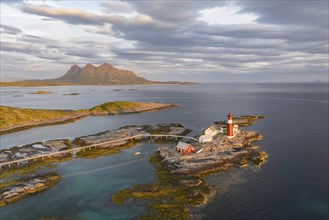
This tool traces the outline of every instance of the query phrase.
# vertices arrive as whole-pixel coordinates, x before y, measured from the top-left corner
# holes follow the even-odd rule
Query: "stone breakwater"
[[[45,155],[52,153],[59,152],[65,150],[71,149],[71,145],[69,140],[67,139],[61,139],[57,140],[51,140],[43,142],[38,142],[21,146],[18,147],[18,146],[7,149],[0,150],[0,163],[18,160],[21,159],[30,157],[39,156]],[[66,156],[68,155],[59,155],[55,157],[61,157]],[[17,167],[20,164],[16,164]]]
[[[154,125],[135,125],[122,127],[118,129],[106,131],[91,135],[83,136],[75,139],[74,142],[80,146],[96,144],[99,144],[110,141],[126,138],[138,135],[160,134],[171,135],[184,135],[190,132],[190,130],[186,128],[182,125],[178,123],[161,123]],[[104,148],[108,145],[104,144]]]
[[[43,142],[38,142],[21,146],[17,146],[7,149],[0,150],[0,163],[14,162],[9,165],[2,165],[1,170],[12,168],[11,170],[24,166],[26,167],[37,162],[41,161],[45,162],[49,161],[53,162],[60,161],[63,159],[72,159],[73,156],[80,157],[95,157],[107,154],[115,153],[119,152],[122,147],[129,147],[138,141],[142,141],[141,137],[131,140],[128,138],[138,135],[164,134],[169,135],[185,135],[191,131],[178,123],[160,123],[162,124],[150,125],[138,125],[126,126],[118,129],[106,131],[90,135],[78,137],[71,141],[67,139],[51,140]],[[95,145],[98,145],[87,150],[78,148]],[[75,155],[69,150],[74,148]],[[16,163],[19,159],[22,162]],[[29,163],[25,163],[27,159]],[[51,158],[47,155],[52,155]]]
[[[20,179],[13,182],[5,183],[7,182],[1,183],[0,207],[1,206],[3,206],[7,204],[16,202],[24,198],[37,193],[42,192],[48,189],[52,186],[56,184],[60,181],[60,176],[59,176],[55,173],[46,173],[48,174],[36,175],[25,178]]]

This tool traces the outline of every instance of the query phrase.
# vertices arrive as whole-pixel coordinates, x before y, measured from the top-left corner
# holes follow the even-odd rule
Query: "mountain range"
[[[168,82],[164,82],[150,81],[144,78],[140,77],[133,72],[128,70],[123,70],[113,67],[111,64],[105,63],[97,67],[91,64],[87,64],[82,68],[74,64],[63,76],[54,79],[34,80],[26,80],[11,82],[1,82],[0,86],[44,86],[67,85],[113,85],[136,84],[189,84],[186,82],[176,82],[172,81]]]

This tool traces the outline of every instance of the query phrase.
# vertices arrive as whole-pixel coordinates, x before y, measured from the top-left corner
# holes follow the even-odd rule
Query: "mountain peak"
[[[102,64],[96,68],[98,69],[96,70],[99,70],[101,72],[108,72],[112,69],[114,68],[111,64],[105,63],[103,64]]]
[[[95,66],[89,63],[87,64],[86,64],[84,68],[97,68]]]
[[[104,63],[99,66],[98,67],[98,68],[105,67],[114,67],[112,65],[107,63]]]
[[[76,65],[71,66],[71,67],[63,77],[68,78],[66,77],[70,77],[78,73],[81,69],[80,67],[75,64]]]
[[[56,79],[56,80],[60,81],[64,81],[66,83],[86,84],[89,85],[99,85],[104,84],[102,85],[125,84],[143,84],[151,82],[140,77],[131,71],[118,69],[107,63],[102,64],[97,67],[89,63],[82,68],[78,67],[77,65],[73,65],[70,69],[65,75],[61,77]]]
[[[70,69],[71,70],[80,70],[81,69],[78,65],[74,64]]]
[[[71,68],[80,68],[78,65],[74,64]]]

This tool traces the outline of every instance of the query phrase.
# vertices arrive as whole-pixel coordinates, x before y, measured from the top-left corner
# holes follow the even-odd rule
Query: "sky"
[[[103,63],[109,63],[118,68],[131,70],[140,76],[152,80],[171,80],[205,82],[313,82],[317,81],[328,82],[328,36],[329,4],[327,0],[303,0],[293,1],[289,0],[193,1],[186,0],[102,1],[54,0],[50,1],[22,0],[1,0],[1,80],[12,78],[27,78],[40,79],[61,77],[74,63],[83,68],[88,62],[97,66]]]

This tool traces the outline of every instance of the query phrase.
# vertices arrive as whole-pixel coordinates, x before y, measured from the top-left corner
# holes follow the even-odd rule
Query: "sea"
[[[235,116],[244,115],[263,115],[267,118],[256,121],[253,126],[241,129],[253,130],[262,134],[264,138],[255,144],[268,154],[266,162],[260,167],[249,166],[243,169],[234,168],[211,177],[207,180],[220,190],[203,208],[197,210],[199,218],[216,220],[261,219],[328,219],[328,83],[205,83],[185,85],[144,85],[122,86],[74,86],[52,87],[1,87],[1,105],[38,109],[79,109],[88,108],[110,101],[133,101],[171,103],[180,107],[160,111],[137,114],[109,116],[91,116],[71,123],[33,128],[0,136],[1,149],[47,140],[68,138],[73,139],[79,136],[87,135],[128,125],[154,124],[168,122],[177,122],[193,130],[191,136],[199,133],[216,121],[225,120],[229,111]],[[158,144],[146,142],[124,150],[117,154],[90,159],[73,159],[42,170],[39,172],[56,172],[62,177],[59,183],[47,191],[31,196],[20,201],[0,208],[0,220],[10,220],[54,218],[69,220],[133,219],[147,210],[144,205],[130,201],[121,206],[109,203],[110,196],[119,190],[132,187],[136,184],[155,182],[155,169],[149,161],[150,155],[156,151]],[[30,93],[41,90],[49,91],[54,93],[39,95]],[[134,157],[133,153],[138,151],[142,152],[139,157]],[[71,93],[79,93],[79,95],[65,95]]]

